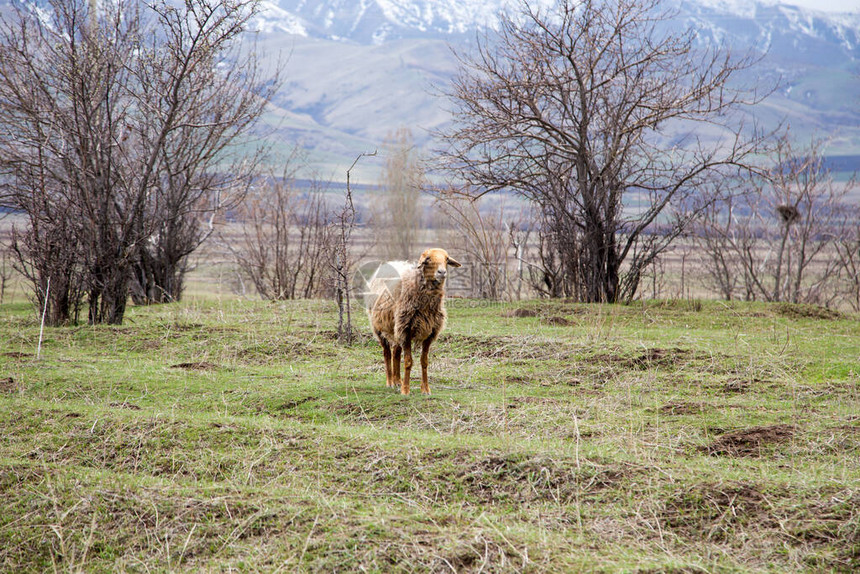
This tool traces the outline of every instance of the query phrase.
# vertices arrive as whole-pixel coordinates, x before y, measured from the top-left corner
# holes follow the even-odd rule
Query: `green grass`
[[[684,301],[647,302],[629,306],[595,306],[539,301],[505,305],[454,299],[449,302],[449,326],[431,352],[431,396],[400,396],[385,387],[380,351],[360,315],[361,338],[352,348],[335,343],[335,306],[320,301],[283,303],[212,301],[130,309],[124,326],[47,328],[37,360],[39,325],[30,307],[19,303],[0,306],[0,571],[178,571],[563,572],[742,572],[857,571],[860,561],[860,320],[811,307]]]

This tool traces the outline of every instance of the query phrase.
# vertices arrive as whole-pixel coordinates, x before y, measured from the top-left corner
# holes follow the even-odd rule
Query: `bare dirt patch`
[[[310,402],[315,400],[315,397],[306,397],[302,398],[288,401],[276,407],[276,410],[281,411],[285,411],[293,409],[305,403]]]
[[[124,401],[122,402],[113,402],[109,404],[110,407],[131,410],[138,411],[142,410],[140,406]]]
[[[551,316],[544,319],[543,318],[543,322],[550,325],[559,326],[570,326],[575,324],[575,322],[561,316]]]
[[[510,546],[500,544],[482,537],[478,537],[474,540],[463,544],[446,558],[438,558],[432,562],[432,567],[427,571],[438,572],[452,571],[465,573],[486,571],[493,571],[497,568],[501,571],[508,569],[513,571],[522,564],[522,557],[514,552]]]
[[[673,401],[660,406],[660,407],[652,411],[664,415],[683,415],[700,414],[712,408],[711,405],[704,403],[700,403],[680,401]]]
[[[539,311],[529,308],[519,308],[507,311],[502,313],[502,317],[514,317],[519,318],[536,317],[540,315]]]
[[[752,391],[758,388],[770,388],[781,387],[783,386],[771,380],[754,376],[737,376],[739,373],[734,373],[735,376],[727,379],[718,380],[706,386],[724,394],[744,394]]]
[[[181,369],[188,370],[214,370],[219,368],[218,365],[209,362],[203,361],[198,362],[187,362],[175,364],[170,367],[171,368]]]
[[[0,378],[0,393],[12,393],[17,392],[18,388],[16,383],[13,377],[7,377],[3,378]]]
[[[699,448],[710,455],[718,455],[742,457],[747,456],[752,457],[761,456],[763,450],[769,445],[786,443],[792,438],[797,428],[792,425],[783,424],[779,425],[754,427],[724,434],[710,444]]]
[[[34,354],[23,352],[6,352],[1,355],[9,358],[19,359],[32,358]]]
[[[673,366],[680,361],[686,360],[692,356],[692,351],[679,348],[667,349],[654,348],[647,349],[641,354],[630,359],[631,365],[640,369],[646,369],[653,366]]]
[[[738,380],[732,380],[724,384],[721,388],[721,392],[728,394],[739,394],[748,392],[751,385],[750,381],[737,379]]]
[[[526,385],[534,383],[534,379],[530,377],[522,375],[511,375],[503,377],[503,381],[508,384],[517,384]]]

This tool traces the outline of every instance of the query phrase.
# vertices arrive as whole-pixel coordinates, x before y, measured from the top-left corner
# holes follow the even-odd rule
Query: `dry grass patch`
[[[810,304],[779,303],[775,307],[775,312],[779,315],[795,319],[837,320],[843,318],[843,315],[837,310]]]

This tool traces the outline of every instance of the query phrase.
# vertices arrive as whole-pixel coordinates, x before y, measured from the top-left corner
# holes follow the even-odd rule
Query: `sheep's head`
[[[429,284],[435,287],[441,287],[446,280],[448,267],[460,267],[461,264],[449,256],[445,250],[437,248],[432,248],[423,252],[418,262],[418,267],[421,271],[423,275],[425,283]]]

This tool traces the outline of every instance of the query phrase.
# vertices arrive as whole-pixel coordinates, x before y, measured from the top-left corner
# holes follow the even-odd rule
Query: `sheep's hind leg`
[[[392,364],[391,368],[392,374],[392,387],[401,387],[400,371],[401,353],[401,346],[394,344],[392,351]]]
[[[380,342],[382,346],[383,350],[384,361],[386,380],[387,387],[393,387],[394,383],[392,375],[392,354],[390,344],[384,339],[380,338]]]
[[[407,339],[402,347],[404,352],[404,375],[401,384],[401,394],[408,395],[410,391],[410,375],[413,362],[411,345],[411,341]]]

